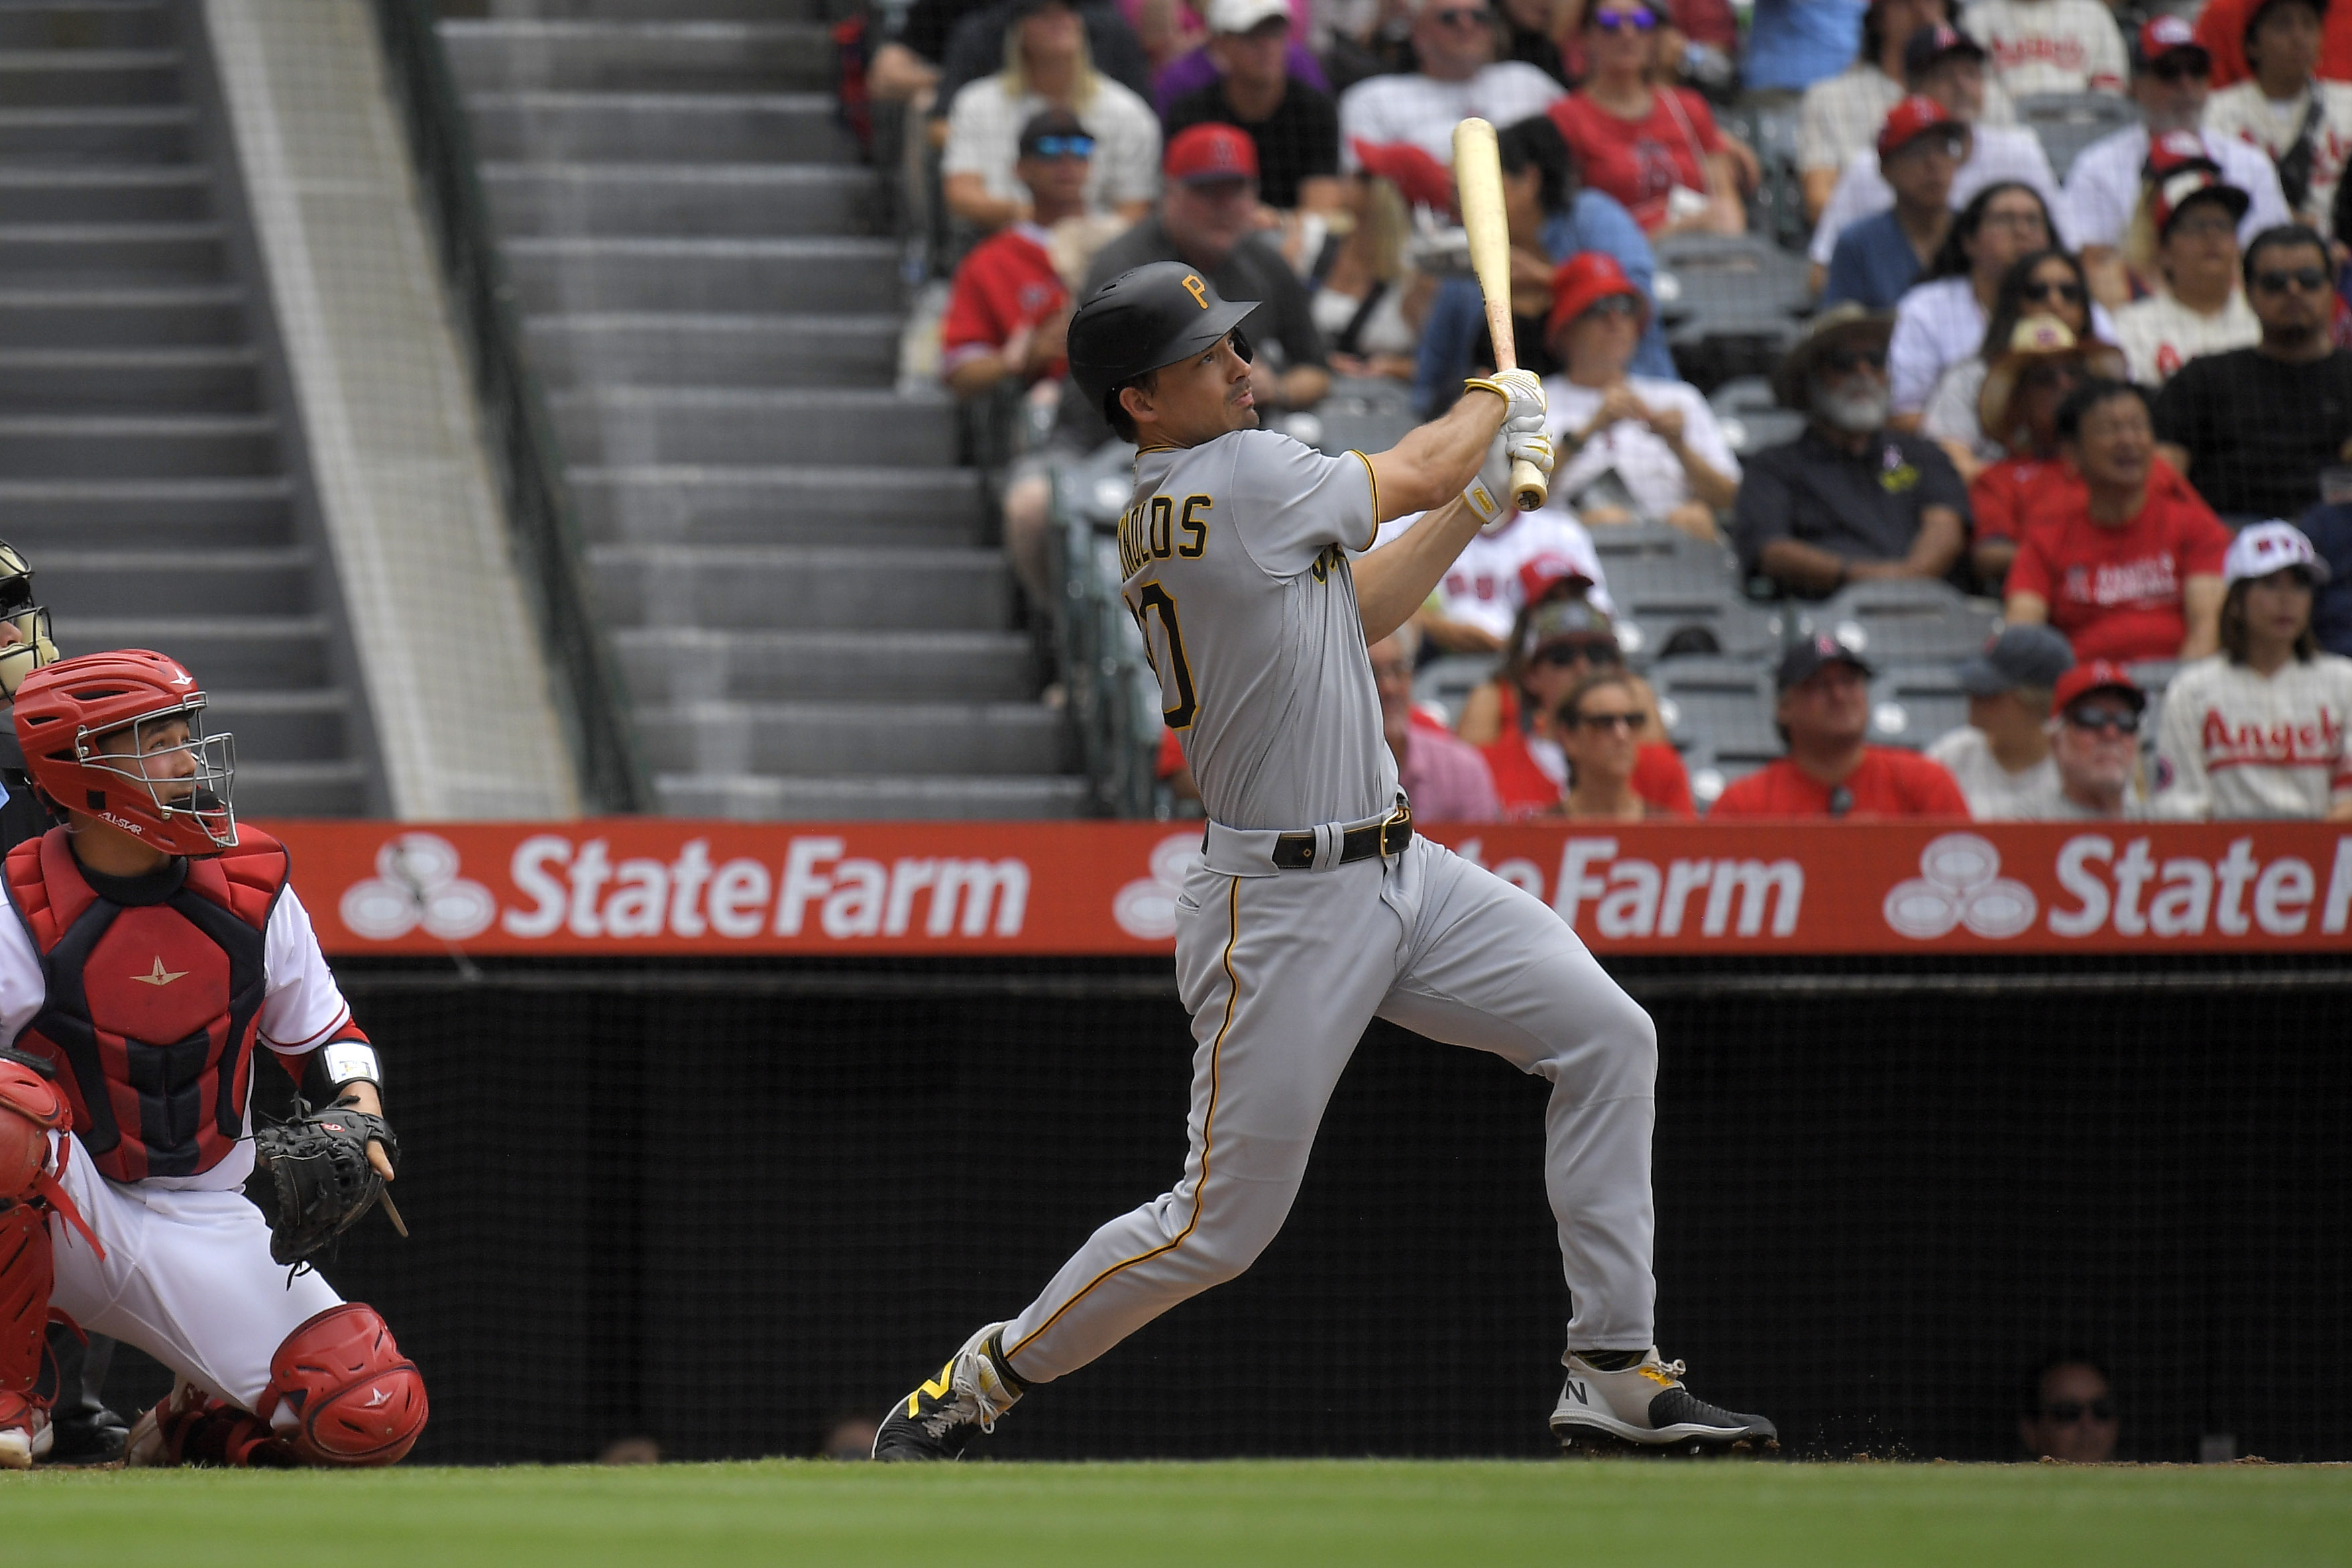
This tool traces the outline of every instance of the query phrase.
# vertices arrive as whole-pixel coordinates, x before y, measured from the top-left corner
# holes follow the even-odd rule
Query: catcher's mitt
[[[263,1127],[255,1135],[257,1163],[270,1174],[276,1198],[272,1224],[272,1257],[278,1264],[296,1265],[312,1257],[352,1226],[384,1195],[384,1182],[366,1158],[369,1141],[380,1142],[396,1169],[399,1154],[397,1141],[383,1118],[358,1110],[346,1100],[314,1112],[298,1099],[292,1121]]]

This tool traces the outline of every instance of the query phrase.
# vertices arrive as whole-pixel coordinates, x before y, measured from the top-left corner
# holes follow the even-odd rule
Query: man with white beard
[[[1891,577],[1941,577],[1951,570],[1967,539],[1968,491],[1950,462],[1935,441],[1887,428],[1890,401],[1885,359],[1894,315],[1844,303],[1821,312],[1773,376],[1775,394],[1783,405],[1809,416],[1808,428],[1794,440],[1748,459],[1734,506],[1731,535],[1745,571],[1768,576],[1800,597],[1825,598],[1852,582]]]

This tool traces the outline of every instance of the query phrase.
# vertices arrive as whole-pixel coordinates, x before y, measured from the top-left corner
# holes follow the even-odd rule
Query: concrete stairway
[[[160,0],[0,0],[0,534],[28,556],[67,654],[148,646],[184,659],[207,689],[213,723],[236,735],[239,811],[247,816],[358,815],[370,806],[361,705],[331,675],[332,605],[320,603],[319,560],[298,529],[278,416],[265,398],[261,361],[246,312],[265,308],[256,279],[237,276],[186,85],[174,5]]]
[[[1033,817],[1076,814],[1087,795],[1062,715],[1037,701],[1039,677],[1027,638],[1012,629],[1015,587],[986,533],[978,476],[956,466],[956,419],[943,395],[893,390],[902,306],[898,245],[875,227],[878,180],[834,122],[822,0],[491,0],[491,19],[445,21],[441,33],[467,101],[484,178],[591,540],[593,574],[632,685],[644,749],[664,811],[744,817]]]

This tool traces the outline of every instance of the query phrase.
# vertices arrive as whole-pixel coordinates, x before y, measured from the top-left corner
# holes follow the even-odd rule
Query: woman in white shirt
[[[1731,506],[1742,472],[1706,398],[1687,383],[1632,376],[1627,373],[1647,322],[1650,304],[1608,253],[1589,250],[1570,258],[1552,275],[1553,307],[1547,322],[1546,341],[1567,370],[1545,382],[1549,423],[1559,455],[1549,490],[1556,502],[1572,505],[1589,527],[1654,518],[1703,539],[1717,539],[1716,511]]]
[[[2056,232],[2042,195],[2024,183],[2005,181],[1985,186],[1962,209],[1924,276],[1900,300],[1887,356],[1894,426],[1915,431],[1943,373],[1979,349],[2002,275],[2022,256],[2053,247]]]
[[[2054,317],[2074,342],[2095,342],[2086,274],[2081,260],[2060,249],[2035,251],[2018,259],[2001,278],[1984,335],[1977,350],[1944,372],[1926,412],[1921,431],[1941,442],[1964,479],[1972,481],[1984,468],[2010,454],[2010,432],[1984,430],[1981,420],[1981,395],[1990,363],[2011,351],[2018,323],[2032,317]]]

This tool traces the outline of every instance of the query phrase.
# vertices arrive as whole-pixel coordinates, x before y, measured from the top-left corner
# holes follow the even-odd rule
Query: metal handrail
[[[553,698],[571,747],[585,805],[598,813],[646,810],[651,795],[635,745],[627,696],[593,605],[580,533],[557,439],[538,381],[524,360],[513,296],[490,225],[467,120],[443,50],[429,0],[373,0],[394,90],[403,111],[421,193],[434,224],[451,309],[470,360],[489,455],[501,491],[509,533],[549,664]]]
[[[1049,558],[1055,607],[1054,626],[1070,717],[1092,789],[1092,804],[1097,814],[1127,819],[1166,816],[1155,768],[1161,720],[1159,686],[1147,663],[1142,638],[1119,593],[1115,542],[1097,527],[1085,503],[1069,493],[1099,475],[1072,472],[1057,465],[1053,477],[1054,495]]]

